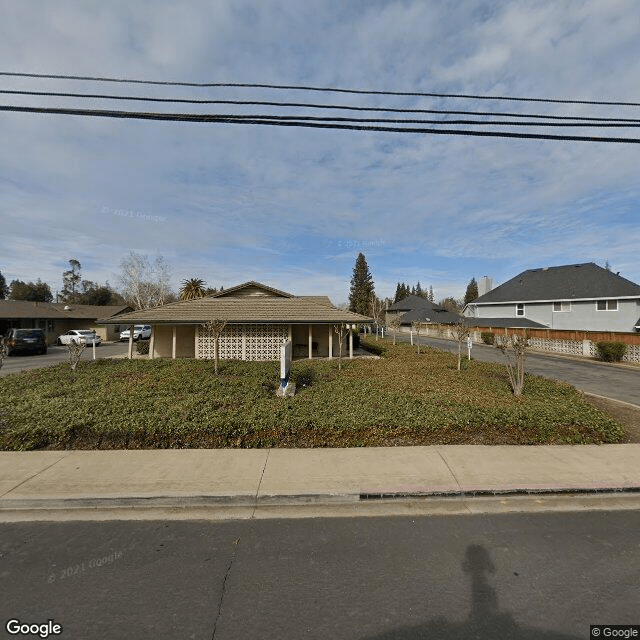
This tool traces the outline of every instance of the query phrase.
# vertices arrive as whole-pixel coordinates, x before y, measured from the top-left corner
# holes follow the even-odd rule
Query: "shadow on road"
[[[402,627],[375,636],[371,636],[366,640],[580,640],[577,636],[568,635],[556,632],[518,626],[511,613],[500,611],[496,591],[491,584],[490,575],[495,573],[495,567],[487,550],[482,545],[471,545],[467,547],[462,567],[463,571],[469,576],[472,601],[471,609],[466,620],[462,622],[451,622],[443,617],[437,617],[421,625]]]

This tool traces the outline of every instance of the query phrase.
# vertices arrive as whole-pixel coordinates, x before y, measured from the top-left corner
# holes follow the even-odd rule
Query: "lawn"
[[[337,360],[297,361],[292,368],[299,392],[291,398],[277,398],[274,392],[278,381],[279,362],[220,362],[220,374],[215,376],[213,362],[196,360],[102,360],[80,363],[74,375],[66,363],[0,378],[0,450],[95,448],[343,447],[448,444],[553,444],[618,442],[624,435],[621,425],[585,401],[573,387],[528,375],[522,397],[512,396],[503,366],[472,361],[459,373],[454,355],[425,347],[419,356],[411,346],[385,344],[383,358],[344,360],[339,372]]]

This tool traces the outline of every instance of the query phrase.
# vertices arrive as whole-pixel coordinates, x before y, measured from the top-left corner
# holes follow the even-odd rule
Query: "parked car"
[[[58,337],[56,343],[59,345],[66,345],[72,342],[79,342],[83,341],[89,346],[94,344],[98,347],[101,343],[101,338],[92,330],[70,330]]]
[[[19,352],[30,352],[38,354],[47,354],[47,349],[46,338],[43,329],[19,329],[15,328],[9,330],[3,341],[7,348],[7,355],[13,355]]]
[[[152,331],[151,325],[134,325],[134,329],[133,340],[137,341],[141,339],[150,339]],[[120,341],[128,341],[130,336],[129,328],[127,330],[120,332]]]

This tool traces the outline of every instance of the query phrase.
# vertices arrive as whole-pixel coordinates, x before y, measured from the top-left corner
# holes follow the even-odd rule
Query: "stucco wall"
[[[172,358],[172,327],[167,325],[155,325],[152,327],[154,347],[153,356],[155,358]]]

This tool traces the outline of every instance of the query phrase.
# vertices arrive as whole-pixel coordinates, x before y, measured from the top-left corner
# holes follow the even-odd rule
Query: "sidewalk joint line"
[[[261,474],[256,491],[254,499],[254,504],[253,511],[251,515],[250,519],[254,519],[258,504],[258,498],[261,486],[266,468],[270,455],[271,449],[267,449],[267,453]]]
[[[444,457],[438,447],[436,447],[436,451],[447,468],[451,474],[458,488],[458,494],[462,497],[466,496],[462,489],[460,483],[453,470]]]
[[[39,470],[31,476],[27,478],[10,489],[4,493],[0,495],[0,499],[3,498],[16,489],[24,484],[42,473],[58,463],[62,460],[69,456],[73,452],[69,451],[64,455],[55,461],[51,464],[44,468]]]

